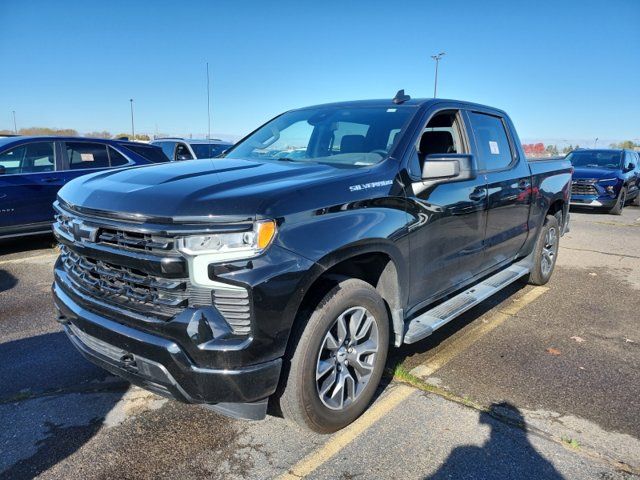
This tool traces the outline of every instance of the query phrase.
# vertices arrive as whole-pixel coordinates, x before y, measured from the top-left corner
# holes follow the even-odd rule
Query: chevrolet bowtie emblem
[[[95,242],[98,229],[95,227],[90,227],[84,224],[79,220],[72,220],[71,225],[71,232],[73,236],[76,241],[80,242],[84,240],[88,240],[92,242]]]

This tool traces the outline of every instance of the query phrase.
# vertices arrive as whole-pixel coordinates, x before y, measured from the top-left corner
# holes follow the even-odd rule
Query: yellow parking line
[[[19,263],[28,263],[29,261],[38,260],[50,257],[56,257],[60,254],[57,252],[53,253],[50,253],[26,257],[17,258],[8,260],[0,261],[0,265],[12,264]]]
[[[277,478],[280,480],[287,480],[303,478],[311,473],[337,453],[377,421],[405,399],[415,390],[411,387],[404,385],[395,385],[393,389],[371,408],[365,412],[362,416],[349,426],[332,436],[328,442],[322,447],[301,460],[286,473]]]
[[[322,447],[303,458],[285,473],[277,478],[281,480],[292,480],[306,477],[331,458],[404,400],[415,390],[407,385],[395,385],[392,390],[375,404],[352,424],[334,435]],[[504,308],[500,308],[487,320],[470,330],[433,356],[426,364],[418,366],[411,371],[413,375],[425,377],[436,371],[487,333],[491,331],[519,312],[523,308],[535,300],[549,289],[545,287],[537,286],[519,298],[514,299],[512,304]]]
[[[439,351],[427,362],[412,369],[410,373],[418,377],[427,377],[431,375],[473,344],[486,334],[498,327],[509,318],[515,315],[523,308],[535,300],[547,291],[548,287],[537,286],[522,296],[513,300],[510,306],[500,308],[487,319],[473,327]]]

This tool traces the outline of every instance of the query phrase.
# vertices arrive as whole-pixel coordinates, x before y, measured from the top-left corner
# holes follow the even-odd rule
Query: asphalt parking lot
[[[389,361],[387,380],[374,406],[352,426],[331,436],[302,433],[275,416],[260,422],[243,422],[222,417],[202,407],[183,405],[133,387],[84,361],[65,338],[56,322],[49,292],[56,249],[51,238],[0,244],[0,478],[165,478],[409,478],[630,478],[640,474],[640,209],[629,206],[620,217],[580,211],[572,212],[571,231],[562,239],[557,268],[551,282],[545,287],[514,285],[420,343],[396,352]]]

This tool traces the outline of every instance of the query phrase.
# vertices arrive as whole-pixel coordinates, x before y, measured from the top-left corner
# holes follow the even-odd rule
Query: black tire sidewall
[[[389,319],[385,304],[374,288],[361,281],[346,280],[330,291],[317,309],[311,316],[297,349],[303,348],[298,361],[302,362],[300,373],[300,391],[302,404],[309,421],[316,430],[331,432],[346,426],[362,414],[371,401],[382,376],[389,344]],[[358,399],[342,411],[332,410],[325,406],[318,396],[315,377],[318,354],[326,333],[340,314],[350,307],[363,306],[373,315],[377,323],[379,348],[372,376]]]

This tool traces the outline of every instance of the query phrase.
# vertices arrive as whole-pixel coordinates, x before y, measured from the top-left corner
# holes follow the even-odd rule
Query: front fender
[[[299,222],[283,222],[279,229],[278,242],[281,246],[316,263],[325,270],[349,258],[368,253],[382,253],[388,255],[395,265],[398,275],[402,303],[406,302],[405,296],[408,291],[406,283],[409,277],[408,262],[407,216],[404,198],[394,197],[366,202],[357,202],[357,205],[348,205],[322,212],[318,212]]]

